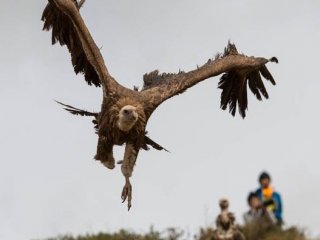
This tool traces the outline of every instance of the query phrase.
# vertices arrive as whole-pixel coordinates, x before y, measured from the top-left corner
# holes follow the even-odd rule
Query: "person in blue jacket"
[[[266,172],[262,172],[259,177],[260,188],[256,189],[256,193],[262,202],[265,209],[268,213],[273,223],[280,225],[284,224],[283,223],[282,210],[282,203],[280,194],[274,190],[270,183],[271,183],[271,179],[270,175]]]

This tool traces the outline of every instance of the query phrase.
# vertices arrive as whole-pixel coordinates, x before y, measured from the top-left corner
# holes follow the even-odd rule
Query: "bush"
[[[187,240],[191,239],[185,235],[184,231],[176,228],[169,228],[163,232],[156,231],[151,227],[148,233],[143,234],[139,234],[129,231],[125,230],[121,230],[117,232],[113,233],[101,233],[83,236],[74,237],[69,235],[59,236],[55,238],[50,238],[46,240]],[[282,229],[281,227],[268,224],[261,223],[257,224],[252,224],[241,226],[239,227],[245,236],[247,240],[307,240],[303,231],[295,227],[291,227],[287,229]],[[213,228],[201,228],[198,234],[193,237],[194,240],[211,240],[213,235]]]

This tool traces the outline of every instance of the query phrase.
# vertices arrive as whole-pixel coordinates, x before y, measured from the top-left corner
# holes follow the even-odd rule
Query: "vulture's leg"
[[[125,202],[127,198],[128,202],[128,209],[129,211],[131,207],[132,191],[132,187],[129,179],[132,175],[133,170],[136,160],[138,153],[138,149],[134,147],[134,145],[130,143],[127,143],[125,149],[124,159],[122,162],[121,170],[125,178],[125,184],[122,191],[121,197],[124,203]]]
[[[102,136],[99,136],[99,138],[97,148],[97,152],[95,156],[95,159],[101,161],[101,163],[105,166],[110,169],[113,169],[115,166],[115,160],[113,156],[113,145],[108,142],[106,137]]]

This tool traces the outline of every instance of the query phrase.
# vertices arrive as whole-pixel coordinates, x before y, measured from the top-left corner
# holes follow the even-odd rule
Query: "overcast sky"
[[[237,44],[238,50],[246,54],[266,57],[277,56],[281,63],[267,65],[277,82],[276,86],[266,83],[270,97],[268,101],[259,102],[250,95],[248,117],[244,120],[219,109],[220,92],[217,88],[218,78],[210,79],[194,87],[184,94],[174,98],[161,105],[151,118],[147,127],[151,137],[170,150],[171,153],[154,151],[140,153],[132,179],[133,189],[133,206],[129,213],[119,199],[124,182],[119,166],[111,171],[94,161],[97,139],[90,119],[74,116],[64,111],[53,100],[57,100],[88,110],[99,110],[101,102],[101,89],[87,86],[82,77],[74,74],[67,49],[51,45],[50,34],[42,31],[41,13],[47,1],[0,0],[0,79],[1,83],[0,94],[1,122],[0,127],[0,239],[15,240],[42,238],[66,233],[79,234],[103,231],[115,231],[121,228],[131,229],[140,232],[147,231],[151,225],[160,230],[173,225],[194,233],[201,226],[213,224],[218,208],[217,202],[222,197],[227,197],[231,202],[231,210],[235,212],[238,222],[242,223],[242,213],[247,210],[246,195],[258,186],[257,178],[262,169],[271,172],[274,187],[282,194],[285,224],[305,227],[312,236],[320,235],[319,224],[320,212],[319,105],[320,1],[276,0],[263,1],[249,0],[203,0],[199,1],[183,0],[164,0],[160,1],[140,0],[110,0],[106,1],[88,0],[82,10],[82,14],[105,59],[110,72],[120,83],[128,87],[141,86],[143,73],[158,69],[165,72],[176,72],[180,69],[190,70],[203,63],[225,47],[229,39]],[[123,149],[118,147],[115,153],[116,159],[122,159]]]

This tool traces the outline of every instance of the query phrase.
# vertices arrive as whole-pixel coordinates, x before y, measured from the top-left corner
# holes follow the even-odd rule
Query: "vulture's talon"
[[[130,182],[127,178],[126,181],[124,188],[123,186],[123,188],[121,196],[122,202],[123,204],[127,199],[128,203],[128,211],[129,211],[131,207],[132,193],[132,187]]]

